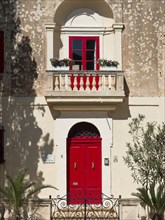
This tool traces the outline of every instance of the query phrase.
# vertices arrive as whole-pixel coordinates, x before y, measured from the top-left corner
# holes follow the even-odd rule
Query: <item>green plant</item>
[[[97,63],[101,66],[104,67],[105,66],[109,66],[116,67],[120,64],[116,61],[114,61],[106,59],[98,59]]]
[[[60,60],[59,58],[51,58],[50,61],[53,67],[54,66],[55,67],[60,66],[58,67],[67,66],[73,66],[75,63],[72,59],[66,58]]]
[[[16,220],[21,219],[21,215],[23,207],[28,203],[28,199],[30,198],[36,193],[45,188],[51,188],[58,189],[50,185],[39,185],[35,182],[30,182],[32,181],[27,180],[26,175],[27,177],[26,171],[28,170],[24,169],[24,170],[20,170],[17,175],[13,178],[11,176],[7,175],[6,174],[7,182],[7,186],[1,187],[0,185],[0,197],[6,199],[6,204],[9,205]]]
[[[140,188],[137,189],[138,192],[136,193],[132,193],[133,196],[135,196],[140,199],[141,204],[143,207],[148,206],[150,210],[150,215],[151,213],[152,220],[163,220],[163,217],[165,209],[165,190],[164,186],[160,184],[157,188],[154,184],[151,184],[148,188],[144,187]]]
[[[131,169],[134,180],[139,184],[139,183],[143,186],[147,187],[152,184],[164,184],[165,182],[165,145],[165,125],[163,122],[162,126],[158,125],[154,122],[149,122],[144,124],[145,115],[138,115],[138,117],[132,119],[132,121],[129,125],[130,130],[129,131],[132,137],[132,142],[126,144],[127,149],[126,151],[126,155],[124,158],[126,165]]]

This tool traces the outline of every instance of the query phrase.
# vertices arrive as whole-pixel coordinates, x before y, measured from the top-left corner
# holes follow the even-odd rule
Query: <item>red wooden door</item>
[[[68,190],[67,188],[68,194],[68,202],[71,204],[81,204],[85,202],[90,203],[96,204],[101,203],[101,193],[102,189],[101,182],[102,184],[101,173],[101,138],[90,138],[84,137],[86,138],[68,138],[68,147],[67,145],[68,153],[68,160],[67,168],[68,166],[67,174],[68,174],[67,178],[68,182],[67,184]]]

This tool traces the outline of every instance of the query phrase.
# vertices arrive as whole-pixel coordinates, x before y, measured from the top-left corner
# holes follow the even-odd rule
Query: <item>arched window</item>
[[[70,129],[70,130],[68,134],[68,138],[89,137],[100,137],[100,134],[98,130],[93,124],[85,122],[81,122],[76,124]]]

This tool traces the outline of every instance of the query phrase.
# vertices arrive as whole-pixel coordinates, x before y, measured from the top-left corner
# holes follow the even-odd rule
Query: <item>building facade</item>
[[[1,145],[0,184],[4,184],[4,173],[15,175],[20,167],[27,167],[30,179],[46,184],[52,184],[59,190],[45,189],[39,194],[40,198],[48,199],[50,194],[53,198],[58,195],[64,196],[70,192],[91,192],[96,194],[100,191],[109,196],[113,193],[114,197],[122,196],[121,219],[139,219],[147,215],[136,200],[130,194],[136,191],[137,186],[133,181],[130,171],[124,163],[123,157],[126,152],[126,143],[132,140],[128,133],[130,121],[139,114],[145,115],[147,121],[165,122],[165,0],[160,0],[67,0],[6,0],[0,2],[0,32],[1,42],[0,53],[1,57],[0,66],[0,106],[1,116],[0,120],[4,141]],[[55,68],[49,60],[54,57],[60,59],[69,58],[75,60],[75,65],[71,67],[61,67]],[[117,61],[120,65],[105,70],[98,63],[98,59],[105,59]],[[49,219],[42,212],[41,219]]]

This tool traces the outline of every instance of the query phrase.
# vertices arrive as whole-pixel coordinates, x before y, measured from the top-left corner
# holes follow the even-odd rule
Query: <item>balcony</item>
[[[115,110],[117,105],[122,102],[125,96],[124,91],[124,80],[123,71],[46,71],[46,87],[45,96],[48,104],[53,106],[54,110],[60,111],[63,110],[77,110],[81,111],[86,110],[104,111]]]

